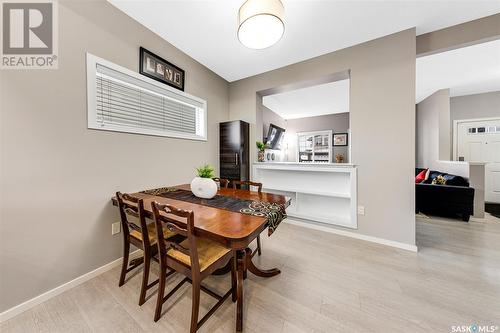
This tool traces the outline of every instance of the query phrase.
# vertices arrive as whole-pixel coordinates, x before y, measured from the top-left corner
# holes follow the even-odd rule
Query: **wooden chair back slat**
[[[187,230],[180,227],[174,223],[170,222],[165,222],[164,224],[165,228],[177,234],[179,234],[183,236],[188,237],[188,235]]]
[[[139,213],[137,209],[132,208],[125,205],[124,204],[124,208],[123,208],[126,214],[129,215],[133,216],[137,218],[139,218]]]

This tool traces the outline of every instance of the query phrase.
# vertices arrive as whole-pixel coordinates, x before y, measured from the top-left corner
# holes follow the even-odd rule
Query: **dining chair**
[[[214,181],[219,183],[221,188],[228,188],[229,186],[230,181],[227,179],[215,177],[216,178],[212,178]]]
[[[236,302],[236,265],[234,251],[208,239],[202,238],[196,235],[194,225],[194,212],[181,210],[167,204],[163,205],[153,201],[152,207],[158,240],[157,244],[160,267],[160,279],[154,321],[158,321],[161,316],[162,304],[170,297],[186,282],[190,282],[192,286],[192,307],[190,333],[196,332],[202,325],[223,303],[232,293],[232,301]],[[201,281],[212,274],[216,270],[225,266],[231,259],[231,288],[222,296],[202,285]],[[200,289],[218,300],[218,301],[199,322],[198,322],[200,298]],[[186,277],[179,283],[165,296],[166,272],[170,267]],[[172,232],[187,237],[181,243],[162,238],[164,227]]]
[[[233,182],[232,180],[232,185],[233,189],[245,189],[244,187],[249,190],[251,190],[251,187],[256,187],[259,194],[263,192],[262,191],[263,184],[258,182],[246,181],[242,181],[234,180]],[[261,245],[260,235],[258,235],[257,238],[257,252],[259,256],[262,254]]]
[[[149,282],[150,263],[157,252],[157,248],[156,243],[157,237],[154,223],[147,224],[144,209],[144,205],[143,200],[132,196],[128,194],[123,194],[117,191],[116,197],[120,214],[123,238],[124,242],[123,253],[123,259],[119,282],[120,288],[125,282],[126,274],[144,263],[141,289],[139,299],[139,305],[144,305],[147,291],[159,282],[158,278],[150,284]],[[143,257],[131,261],[129,267],[129,261],[130,243],[143,251]],[[163,237],[168,238],[176,235],[166,229]],[[138,224],[128,220],[130,216],[138,220]]]

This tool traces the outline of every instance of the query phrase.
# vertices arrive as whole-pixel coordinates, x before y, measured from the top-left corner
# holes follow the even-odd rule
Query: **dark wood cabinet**
[[[250,161],[249,156],[249,124],[243,121],[236,121],[224,122],[219,124],[220,150],[220,177],[231,180],[249,180]]]

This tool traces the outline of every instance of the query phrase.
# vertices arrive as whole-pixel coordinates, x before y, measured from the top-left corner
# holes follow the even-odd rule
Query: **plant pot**
[[[217,194],[218,188],[216,182],[210,178],[195,177],[192,181],[190,185],[191,190],[194,195],[200,198],[209,199],[213,198]]]
[[[258,162],[264,162],[265,158],[265,152],[263,151],[258,151]]]

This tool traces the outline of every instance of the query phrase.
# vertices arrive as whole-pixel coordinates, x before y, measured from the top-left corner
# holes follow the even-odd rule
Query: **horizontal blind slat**
[[[183,124],[177,121],[173,121],[168,119],[164,119],[154,118],[141,114],[133,114],[125,112],[120,112],[120,110],[114,109],[110,109],[106,110],[100,114],[102,118],[105,122],[110,123],[116,122],[118,123],[122,120],[134,121],[140,126],[149,124],[154,125],[157,127],[164,127],[165,129],[174,128],[182,129],[187,131],[195,129],[195,124],[191,122]]]
[[[126,110],[130,110],[130,112],[140,112],[161,117],[165,117],[175,119],[185,118],[186,119],[193,119],[197,116],[195,111],[188,110],[188,112],[183,112],[180,110],[164,110],[156,108],[151,107],[147,105],[144,105],[129,103],[125,101],[113,98],[109,99],[104,99],[98,98],[97,103],[101,108],[111,107],[112,106]]]
[[[200,130],[200,124],[197,124],[197,108],[200,102],[188,103],[193,101],[183,96],[176,96],[170,91],[164,91],[148,83],[98,64],[97,69],[99,74],[96,79],[97,96],[97,120],[104,126],[108,125],[130,127],[145,129],[163,130],[194,134]]]

